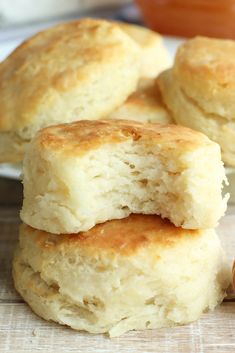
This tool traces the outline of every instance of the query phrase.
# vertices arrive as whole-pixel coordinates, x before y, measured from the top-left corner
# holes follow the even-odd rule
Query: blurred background
[[[25,26],[33,28],[45,27],[49,21],[57,22],[63,19],[74,18],[87,15],[94,16],[118,18],[127,21],[140,23],[143,21],[150,27],[162,33],[179,36],[194,36],[199,34],[217,37],[235,38],[235,0],[138,0],[134,1],[128,0],[42,0],[38,1],[32,0],[0,0],[0,15],[1,37],[3,39],[16,34],[16,32],[9,31],[14,27],[18,29],[18,35],[22,35],[25,30]]]

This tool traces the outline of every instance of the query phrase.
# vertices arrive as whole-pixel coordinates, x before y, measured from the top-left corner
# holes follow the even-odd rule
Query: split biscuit
[[[214,228],[225,211],[227,198],[222,199],[221,191],[225,173],[221,158],[219,145],[209,140],[205,135],[187,128],[175,125],[151,124],[120,120],[102,120],[98,121],[81,121],[49,127],[39,131],[30,144],[24,159],[23,170],[24,198],[21,214],[22,220],[32,227],[54,233],[75,233],[88,230],[98,223],[126,217],[131,213],[156,214],[168,219],[176,225],[191,229],[206,228]]]

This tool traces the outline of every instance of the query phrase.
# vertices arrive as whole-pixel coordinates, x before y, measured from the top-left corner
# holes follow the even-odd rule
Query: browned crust
[[[166,144],[170,148],[184,147],[189,150],[194,149],[198,146],[205,146],[213,143],[205,135],[185,127],[173,125],[166,125],[155,123],[141,123],[133,121],[123,120],[105,120],[93,121],[85,120],[72,123],[53,126],[41,130],[36,136],[34,141],[38,146],[39,149],[44,149],[56,151],[60,153],[69,154],[83,155],[87,152],[107,143],[115,143],[124,141],[131,138],[135,141],[140,139],[144,140],[150,144]]]
[[[210,81],[217,85],[226,89],[234,89],[235,87],[235,45],[235,41],[229,40],[214,39],[203,37],[197,37],[190,40],[185,43],[178,49],[175,60],[175,64],[173,69],[177,74],[190,83],[190,80],[195,79],[198,81],[205,82]]]
[[[30,237],[34,236],[34,240],[38,246],[46,251],[56,251],[63,248],[77,247],[90,250],[95,253],[99,253],[100,250],[113,252],[125,255],[130,255],[136,253],[140,248],[155,246],[172,247],[178,243],[181,239],[196,237],[202,235],[204,231],[198,230],[186,230],[175,226],[167,220],[163,220],[161,217],[153,215],[147,215],[133,214],[126,218],[121,220],[113,220],[97,225],[88,231],[75,234],[54,235],[44,231],[36,230],[24,224],[21,230],[25,237]]]

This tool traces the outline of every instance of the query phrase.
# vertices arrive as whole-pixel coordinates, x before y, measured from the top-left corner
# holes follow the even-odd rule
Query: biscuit
[[[175,58],[175,62],[173,68],[173,75],[179,82],[186,94],[196,102],[207,114],[215,114],[230,120],[235,120],[235,63],[234,59],[235,55],[235,41],[222,39],[213,39],[205,37],[196,37],[183,44],[178,50]]]
[[[132,215],[125,219],[110,221],[92,228],[89,232],[77,234],[59,236],[34,229],[25,225],[21,225],[19,245],[13,262],[13,275],[16,289],[36,314],[47,320],[52,320],[79,330],[83,330],[93,333],[108,333],[110,337],[118,336],[129,330],[151,329],[189,323],[199,318],[203,312],[214,309],[223,299],[231,278],[231,271],[225,259],[218,237],[213,230],[186,230],[174,227],[171,223],[156,216]]]
[[[231,166],[235,166],[235,123],[229,120],[215,114],[208,114],[193,100],[187,95],[173,75],[172,70],[167,70],[159,75],[158,79],[158,83],[162,96],[162,98],[169,111],[171,116],[177,124],[186,126],[201,132],[205,134],[220,145],[222,154],[222,158],[226,165]]]
[[[25,146],[38,130],[44,127],[58,123],[86,119],[98,119],[107,115],[121,105],[136,88],[140,75],[140,50],[133,40],[115,24],[107,21],[95,19],[83,19],[77,21],[61,24],[37,34],[22,44],[4,61],[0,65],[0,142],[0,162],[5,162],[22,159],[24,152]]]
[[[229,166],[235,166],[235,66],[234,62],[235,52],[235,42],[230,40],[212,39],[201,37],[196,37],[182,45],[177,52],[173,68],[161,74],[158,80],[163,100],[176,123],[190,127],[204,133],[211,139],[220,144],[222,151],[222,157],[225,163]]]
[[[125,103],[121,105],[118,109],[111,113],[107,118],[112,119],[121,119],[133,120],[141,122],[147,122],[154,123],[156,122],[165,124],[174,122],[173,121],[167,109],[163,103],[161,97],[158,86],[154,80],[141,80],[138,87],[137,91],[132,94],[126,101]]]
[[[188,228],[213,228],[226,209],[226,198],[222,199],[221,192],[222,184],[225,174],[221,159],[219,145],[211,141],[203,134],[181,126],[157,124],[145,124],[132,121],[118,120],[102,120],[98,121],[81,121],[49,127],[41,130],[31,142],[24,159],[23,169],[24,199],[21,214],[22,220],[32,227],[54,233],[75,233],[88,230],[96,224],[109,220],[127,217],[130,213],[157,214],[169,219],[177,226]]]
[[[159,34],[144,27],[139,26],[131,24],[124,23],[118,22],[120,28],[130,36],[139,46],[142,52],[141,58],[142,56],[141,77],[144,78],[154,78],[162,71],[170,67],[171,63],[170,56],[163,42],[162,38]]]

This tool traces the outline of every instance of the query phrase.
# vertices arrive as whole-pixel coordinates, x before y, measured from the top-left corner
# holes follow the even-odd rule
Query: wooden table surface
[[[40,352],[47,353],[68,352],[105,353],[119,353],[123,352],[130,353],[146,352],[163,353],[235,353],[235,301],[226,301],[213,312],[204,314],[201,319],[190,325],[167,329],[130,332],[118,338],[110,339],[102,335],[92,335],[81,332],[77,332],[62,326],[44,321],[35,315],[14,290],[11,274],[11,264],[13,252],[17,241],[19,220],[18,214],[21,200],[21,187],[19,183],[0,180],[0,353]],[[226,215],[221,221],[218,231],[224,247],[231,262],[235,255],[235,206],[230,206]]]

